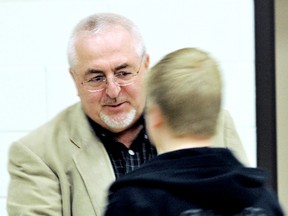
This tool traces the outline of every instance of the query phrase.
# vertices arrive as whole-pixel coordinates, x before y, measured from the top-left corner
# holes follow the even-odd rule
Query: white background
[[[72,80],[69,75],[66,57],[66,46],[69,35],[73,27],[81,18],[96,12],[116,12],[131,18],[141,29],[153,64],[168,52],[183,47],[197,47],[209,52],[219,61],[223,72],[225,86],[224,97],[224,107],[230,111],[252,166],[256,166],[256,135],[255,114],[254,23],[253,0],[108,0],[0,0],[0,142],[0,215],[7,215],[5,208],[6,204],[7,186],[9,178],[7,172],[7,156],[9,145],[41,124],[50,119],[67,106],[78,101]]]

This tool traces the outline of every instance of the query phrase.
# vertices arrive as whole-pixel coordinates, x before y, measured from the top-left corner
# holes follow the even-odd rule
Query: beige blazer
[[[8,168],[11,178],[9,186],[7,202],[7,209],[10,216],[23,215],[27,215],[31,216],[38,215],[90,216],[94,215],[101,216],[107,196],[106,192],[109,186],[115,179],[114,172],[107,153],[102,144],[95,135],[88,122],[79,103],[78,103],[65,110],[49,122],[34,131],[25,137],[12,144],[9,153],[9,161]],[[242,146],[231,119],[227,112],[223,112],[218,130],[218,134],[215,138],[215,146],[220,147],[228,147],[235,153],[237,157],[245,163],[248,163]]]

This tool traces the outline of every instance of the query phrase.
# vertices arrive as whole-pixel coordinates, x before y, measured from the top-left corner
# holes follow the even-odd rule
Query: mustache
[[[110,98],[108,97],[104,99],[101,103],[101,105],[114,105],[122,103],[128,100],[127,99],[126,97]]]

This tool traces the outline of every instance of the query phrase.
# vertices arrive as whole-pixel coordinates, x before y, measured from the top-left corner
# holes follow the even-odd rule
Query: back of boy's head
[[[162,111],[170,127],[176,135],[188,135],[190,134],[199,136],[210,137],[215,134],[218,117],[220,111],[222,96],[222,85],[220,72],[216,61],[205,52],[195,48],[184,48],[168,54],[163,58],[154,66],[150,70],[147,74],[146,81],[147,106],[154,103],[158,105]]]

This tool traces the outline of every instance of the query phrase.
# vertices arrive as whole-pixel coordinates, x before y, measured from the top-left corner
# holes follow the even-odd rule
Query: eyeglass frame
[[[119,84],[117,81],[118,78],[114,75],[112,79],[112,80],[116,85],[121,87],[122,86],[126,86],[131,85],[134,81],[134,79],[133,78],[137,76],[139,73],[143,62],[144,56],[142,56],[141,61],[139,67],[137,71],[131,78],[131,82],[129,83]],[[102,81],[104,84],[104,82],[106,83],[105,87],[104,87],[100,89],[87,89],[87,91],[93,93],[103,91],[106,87],[107,89],[108,80],[106,76],[105,77]],[[84,86],[88,86],[94,88],[88,83],[92,80],[91,79],[86,81],[81,82],[81,85]],[[100,85],[102,85],[101,83]]]

